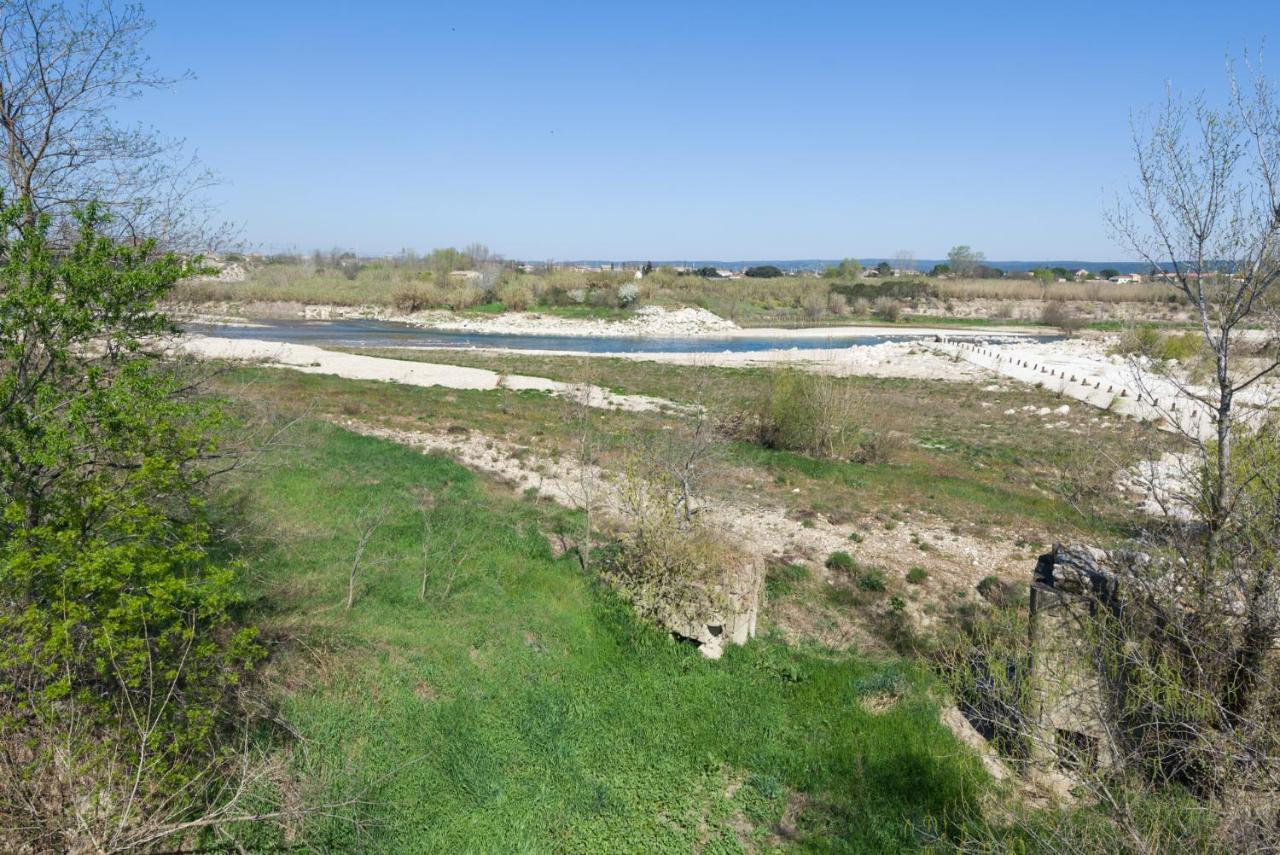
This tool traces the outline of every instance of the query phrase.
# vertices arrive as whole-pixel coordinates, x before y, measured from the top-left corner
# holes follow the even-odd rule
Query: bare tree
[[[1230,476],[1239,397],[1276,370],[1280,363],[1274,351],[1280,295],[1275,292],[1280,280],[1280,109],[1271,86],[1260,72],[1243,88],[1233,70],[1228,71],[1232,95],[1228,107],[1214,107],[1201,95],[1186,101],[1170,92],[1163,108],[1146,127],[1135,123],[1134,146],[1139,178],[1129,201],[1110,215],[1111,226],[1127,247],[1148,262],[1160,277],[1174,284],[1191,306],[1214,363],[1213,388],[1205,394],[1184,384],[1181,392],[1213,413],[1217,446],[1204,451],[1211,457],[1216,476],[1206,496],[1207,549],[1213,552],[1217,534],[1230,516],[1238,487]],[[1262,326],[1269,341],[1254,343],[1262,362],[1238,358],[1248,326]]]
[[[574,443],[574,455],[578,467],[577,500],[583,510],[584,516],[583,538],[578,550],[580,563],[584,571],[590,571],[591,565],[593,538],[593,512],[596,502],[596,472],[595,461],[598,439],[591,399],[595,387],[589,382],[584,381],[574,386],[570,392],[568,420],[571,426]]]
[[[435,494],[425,489],[421,495],[422,519],[422,571],[420,576],[419,599],[426,602],[433,581],[439,584],[438,599],[444,601],[448,599],[462,569],[470,558],[475,544],[468,534],[463,516],[467,511],[466,506],[458,507],[455,502],[445,506],[438,502]]]
[[[365,556],[370,543],[387,518],[390,510],[388,506],[383,505],[369,508],[353,523],[356,543],[351,563],[349,567],[345,609],[349,610],[353,607],[356,597],[357,582],[362,566],[366,565]]]
[[[196,249],[227,236],[227,228],[213,225],[212,209],[202,195],[216,180],[194,157],[184,156],[180,141],[166,140],[147,127],[119,125],[112,116],[115,108],[152,90],[165,88],[189,76],[167,77],[153,69],[142,42],[154,26],[137,5],[117,8],[108,0],[69,4],[55,0],[16,0],[0,4],[0,156],[4,157],[3,188],[9,200],[29,199],[32,218],[44,212],[66,227],[72,211],[97,201],[111,211],[119,237],[136,241],[153,237],[166,246]]]
[[[905,249],[895,252],[893,264],[895,269],[912,273],[916,273],[916,257],[913,250]]]
[[[1142,538],[1141,551],[1058,547],[1037,566],[1032,602],[1048,597],[1045,609],[1032,608],[1033,663],[1026,665],[1026,634],[1001,640],[992,651],[975,654],[971,645],[953,670],[975,697],[990,691],[992,673],[1032,674],[1031,694],[1019,678],[1006,695],[1018,702],[1006,722],[1030,754],[1052,755],[1108,821],[1108,838],[1088,840],[1067,824],[1043,826],[1046,850],[1164,852],[1176,845],[1197,851],[1274,852],[1280,845],[1280,585],[1280,424],[1262,391],[1280,365],[1277,313],[1280,284],[1280,105],[1263,75],[1252,72],[1246,86],[1229,69],[1230,97],[1223,106],[1171,96],[1150,121],[1134,123],[1138,181],[1129,200],[1109,216],[1112,227],[1125,244],[1179,290],[1191,309],[1212,368],[1203,386],[1147,363],[1143,404],[1164,411],[1191,441],[1182,493]],[[1180,402],[1206,415],[1208,424],[1174,421]],[[1163,806],[1156,822],[1149,812],[1153,799]]]

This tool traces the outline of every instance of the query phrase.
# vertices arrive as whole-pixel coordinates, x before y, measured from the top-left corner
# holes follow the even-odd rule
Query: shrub
[[[0,752],[0,849],[29,851],[124,851],[118,844],[136,829],[195,804],[217,783],[221,760],[235,752],[221,740],[240,718],[237,700],[241,682],[261,653],[252,630],[237,627],[233,616],[240,607],[238,566],[213,557],[202,498],[193,487],[209,477],[202,461],[214,458],[225,416],[211,401],[192,398],[189,373],[143,353],[141,342],[173,330],[155,304],[189,268],[172,256],[156,256],[154,245],[118,246],[97,231],[103,220],[93,207],[79,217],[80,229],[70,246],[48,244],[45,223],[26,224],[25,208],[11,207],[0,213],[0,366],[0,450]]]
[[[617,290],[611,287],[601,287],[592,289],[587,293],[586,302],[592,306],[602,308],[617,308],[620,304],[619,294]]]
[[[747,268],[744,272],[744,276],[752,278],[779,278],[784,276],[784,272],[774,265],[761,265]]]
[[[782,369],[772,373],[766,392],[757,405],[754,422],[756,441],[767,448],[805,452],[816,456],[835,457],[846,451],[854,402],[849,387],[834,378],[802,372],[795,369]]]
[[[906,447],[909,439],[908,435],[900,430],[886,429],[878,429],[864,432],[860,435],[857,449],[853,456],[854,461],[867,465],[882,464],[890,462]]]
[[[826,560],[825,565],[831,571],[851,576],[857,571],[857,565],[855,560],[847,551],[837,551],[830,554]]]
[[[434,287],[427,285],[425,286],[413,286],[397,291],[393,298],[393,302],[396,309],[405,313],[412,313],[439,306],[440,296]]]
[[[704,609],[716,610],[723,606],[717,580],[726,570],[744,563],[723,532],[706,522],[702,516],[687,513],[685,486],[680,480],[656,469],[652,461],[636,457],[629,461],[618,484],[619,511],[626,524],[604,564],[605,577],[616,584],[642,617],[666,624],[672,616],[679,617]]]
[[[515,311],[523,311],[533,304],[534,298],[531,288],[520,282],[507,282],[498,286],[495,296],[508,309]]]
[[[924,567],[917,565],[911,567],[906,575],[906,581],[911,584],[922,584],[928,577],[928,573]]]
[[[848,299],[842,294],[833,292],[828,295],[827,311],[831,314],[838,317],[846,316],[849,312],[849,308]]]
[[[1191,362],[1205,354],[1206,349],[1202,334],[1197,332],[1189,332],[1174,334],[1163,334],[1156,327],[1148,325],[1130,327],[1121,335],[1113,347],[1112,352],[1123,355],[1141,355],[1157,360],[1176,360],[1180,362]]]
[[[880,297],[875,300],[873,312],[878,319],[891,323],[899,321],[902,309],[902,305],[899,301],[889,297]]]
[[[873,568],[867,570],[858,578],[857,585],[860,590],[871,592],[883,592],[886,588],[886,580],[883,571]]]
[[[839,283],[831,285],[831,291],[840,294],[850,300],[860,299],[870,301],[883,297],[889,297],[909,301],[932,298],[937,296],[936,289],[929,283],[919,279],[905,278],[871,282]]]
[[[1055,327],[1067,334],[1075,333],[1085,326],[1085,321],[1069,309],[1063,301],[1059,300],[1047,302],[1042,309],[1040,319],[1041,323],[1047,326]]]
[[[631,306],[638,302],[641,295],[641,290],[639,285],[633,282],[624,284],[618,288],[618,305],[623,308]]]
[[[1201,333],[1190,332],[1162,337],[1156,350],[1157,358],[1182,362],[1189,362],[1204,354],[1206,350],[1205,342]]]
[[[793,593],[810,575],[808,568],[802,564],[790,563],[785,565],[769,567],[766,576],[766,592],[770,598],[781,598]]]
[[[820,318],[827,305],[827,300],[822,294],[811,292],[803,295],[801,299],[801,307],[808,319],[813,320]]]

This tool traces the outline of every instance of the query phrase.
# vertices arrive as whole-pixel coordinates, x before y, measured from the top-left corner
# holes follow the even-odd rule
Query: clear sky
[[[1187,91],[1224,91],[1224,56],[1280,36],[1280,2],[954,3],[753,2],[523,3],[287,0],[151,0],[145,6],[158,25],[148,47],[161,71],[193,70],[197,78],[130,106],[130,114],[188,142],[227,181],[215,194],[250,243],[268,250],[340,246],[371,253],[480,242],[515,258],[722,259],[874,257],[910,248],[919,257],[941,257],[955,243],[969,243],[992,259],[1123,259],[1102,223],[1103,210],[1132,177],[1129,113],[1162,99],[1166,80]]]

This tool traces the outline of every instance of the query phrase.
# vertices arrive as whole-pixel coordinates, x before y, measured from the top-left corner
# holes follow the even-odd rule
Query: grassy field
[[[1059,407],[1064,401],[1048,391],[1007,383],[990,392],[971,384],[921,380],[853,377],[840,380],[859,401],[855,417],[864,431],[901,431],[912,439],[888,461],[876,464],[822,461],[742,443],[725,445],[725,457],[751,470],[744,476],[754,481],[764,472],[763,496],[799,511],[848,516],[889,508],[924,511],[944,516],[959,525],[1024,527],[1114,535],[1126,528],[1131,520],[1109,501],[1098,504],[1099,513],[1081,513],[1083,493],[1109,492],[1115,469],[1177,445],[1172,437],[1153,428],[1079,405],[1053,417],[1050,429],[1024,408]],[[739,411],[761,396],[770,379],[767,370],[685,366],[592,357],[484,354],[463,350],[365,350],[368,354],[469,366],[575,382],[587,380],[619,392],[706,403],[723,414]],[[479,394],[397,389],[368,383],[377,399],[362,404],[360,393],[347,383],[289,374],[270,380],[288,387],[270,393],[284,400],[300,397],[333,412],[375,416],[397,426],[461,424],[493,435],[506,435],[523,444],[548,448],[564,442],[563,409],[539,396],[509,396],[505,405]],[[651,415],[608,414],[601,417],[601,431],[613,447],[627,448],[636,433],[661,428],[664,419]],[[450,407],[408,403],[418,396],[455,401]],[[434,415],[448,409],[448,419]]]
[[[271,673],[283,693],[283,711],[300,738],[294,753],[296,771],[333,782],[332,798],[361,793],[360,823],[319,819],[308,829],[306,843],[324,851],[435,852],[740,852],[779,848],[815,852],[895,852],[919,849],[919,828],[947,829],[949,819],[972,808],[988,786],[978,766],[938,723],[928,680],[903,662],[799,649],[765,637],[715,663],[632,618],[626,607],[584,575],[572,558],[554,558],[543,533],[563,524],[565,511],[496,494],[470,472],[448,461],[305,419],[278,447],[219,495],[220,514],[249,569],[258,620],[272,643]],[[384,519],[369,545],[354,609],[342,608],[360,520],[376,512]],[[426,600],[418,598],[423,572],[429,573]]]
[[[888,576],[889,590],[830,586],[805,567],[771,566],[761,637],[714,663],[637,618],[614,594],[548,545],[549,534],[580,529],[577,514],[531,495],[519,496],[448,460],[349,432],[328,422],[348,418],[385,427],[475,433],[552,458],[570,451],[566,403],[541,393],[408,387],[258,367],[235,367],[219,375],[218,388],[241,405],[298,421],[280,443],[223,487],[214,501],[224,543],[248,568],[252,620],[262,626],[272,652],[267,674],[296,738],[289,761],[298,779],[326,782],[312,801],[359,797],[358,805],[309,824],[304,840],[319,851],[724,852],[908,852],[928,848],[934,834],[982,832],[982,806],[999,797],[974,760],[937,721],[941,692],[922,666],[884,652],[916,648],[889,640],[886,607],[900,595],[944,621],[981,605],[933,582],[934,553],[917,541]],[[773,505],[802,521],[818,516],[887,530],[926,518],[976,538],[1011,543],[1033,556],[1040,539],[1086,536],[1095,542],[1124,536],[1134,522],[1110,494],[1116,465],[1173,446],[1168,435],[1081,407],[1054,416],[1055,429],[1030,420],[1024,408],[1058,406],[1051,393],[1021,386],[851,378],[839,380],[859,397],[859,429],[901,429],[911,438],[885,462],[823,460],[724,437],[716,445],[717,474],[705,489]],[[602,384],[618,391],[709,403],[721,415],[745,406],[770,383],[767,371],[554,356],[392,351],[391,355]],[[598,412],[599,462],[607,467],[642,438],[673,427],[671,413]],[[360,531],[378,518],[357,576],[353,609],[343,608]],[[868,633],[831,647],[814,641],[860,623]],[[869,568],[862,584],[886,569]]]

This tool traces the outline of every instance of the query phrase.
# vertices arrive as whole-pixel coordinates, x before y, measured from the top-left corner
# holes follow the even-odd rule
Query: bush
[[[915,301],[937,297],[937,290],[929,283],[919,279],[906,278],[875,282],[838,283],[831,286],[832,292],[838,293],[849,300],[865,300],[869,302],[882,297],[889,297],[905,301]]]
[[[635,283],[628,283],[618,287],[618,301],[619,307],[624,308],[632,306],[639,301],[641,294],[640,286]]]
[[[900,302],[890,297],[881,297],[875,300],[874,307],[874,313],[876,317],[883,321],[891,323],[897,322],[901,316],[902,306]]]
[[[857,448],[853,455],[854,461],[866,465],[884,464],[892,461],[908,444],[909,434],[903,430],[883,428],[864,432],[860,435]]]
[[[217,435],[226,418],[214,403],[190,396],[192,378],[179,367],[142,353],[142,341],[173,331],[155,305],[189,269],[172,256],[155,257],[154,245],[117,246],[97,231],[103,221],[93,207],[79,218],[80,230],[70,247],[50,247],[43,224],[25,225],[25,208],[10,207],[0,214],[0,365],[31,368],[0,372],[0,595],[0,847],[10,850],[16,828],[26,851],[105,851],[161,812],[191,805],[219,783],[215,769],[233,751],[221,740],[238,721],[240,685],[261,653],[252,630],[236,626],[240,567],[212,557],[202,499],[193,487],[208,476],[202,462],[219,453]],[[40,807],[15,819],[16,805]]]
[[[924,567],[917,565],[911,567],[906,575],[906,581],[911,584],[922,584],[928,577],[928,573]]]
[[[531,288],[520,282],[509,282],[499,285],[495,293],[496,298],[509,310],[518,311],[523,311],[533,304],[534,298]]]
[[[806,566],[794,563],[790,563],[785,565],[770,567],[766,575],[766,590],[768,597],[776,599],[790,595],[804,582],[809,578],[810,572]]]
[[[833,292],[828,295],[827,311],[831,314],[838,317],[846,316],[849,312],[849,306],[847,298],[843,295],[838,293]]]
[[[667,625],[672,616],[680,617],[702,610],[718,610],[724,605],[716,583],[726,570],[745,563],[723,532],[707,523],[704,517],[684,512],[685,487],[678,479],[656,469],[652,460],[630,459],[618,484],[619,511],[626,525],[604,563],[605,577],[616,584],[642,617]]]
[[[587,294],[586,301],[589,305],[600,308],[617,308],[620,304],[619,295],[618,291],[610,287],[592,288]]]
[[[1047,326],[1055,327],[1067,334],[1072,334],[1083,328],[1086,324],[1085,320],[1077,316],[1066,305],[1064,301],[1054,300],[1045,304],[1041,312],[1041,323]]]
[[[886,588],[886,580],[883,571],[873,568],[867,570],[858,578],[857,585],[860,590],[871,592],[883,592]]]
[[[762,265],[747,268],[744,272],[744,276],[752,278],[779,278],[784,276],[783,271],[774,265]]]
[[[433,286],[415,286],[400,290],[394,295],[393,300],[394,305],[397,310],[406,313],[414,313],[439,306],[439,294]]]
[[[782,369],[772,373],[765,395],[758,403],[754,423],[756,441],[767,448],[805,452],[816,456],[835,457],[845,453],[850,433],[850,422],[854,404],[849,387],[835,378],[811,374],[794,369]]]
[[[826,560],[825,565],[828,570],[850,576],[854,575],[857,569],[857,565],[855,560],[847,551],[837,551],[830,554]]]
[[[1112,351],[1124,355],[1141,355],[1158,360],[1176,360],[1183,363],[1191,362],[1205,354],[1206,348],[1202,333],[1190,332],[1175,334],[1162,334],[1156,327],[1146,325],[1129,328],[1122,334]]]
[[[822,294],[811,292],[803,295],[801,299],[801,306],[807,318],[811,320],[816,320],[821,317],[827,306],[827,300]]]

